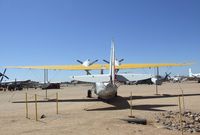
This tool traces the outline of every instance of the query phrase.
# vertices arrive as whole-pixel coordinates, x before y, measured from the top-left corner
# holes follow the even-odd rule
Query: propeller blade
[[[169,73],[165,72],[166,76],[165,74],[165,80],[167,80],[171,79],[171,75],[170,77],[171,72]]]
[[[169,73],[165,72],[166,75],[170,75],[171,73],[172,72]]]
[[[91,75],[92,74],[88,71],[90,70],[85,70],[87,74],[87,75]]]
[[[8,79],[9,79],[9,77],[4,75],[5,78]]]
[[[121,60],[118,61],[120,62],[125,61],[123,60],[125,59],[121,59]]]
[[[109,64],[110,62],[106,60],[102,60],[106,63]]]
[[[172,78],[170,77],[171,73],[170,71],[170,73],[165,72],[166,76]]]
[[[0,73],[1,78],[0,82],[2,82],[4,77],[9,78],[6,76],[5,75],[7,69],[5,69],[3,73],[4,74]]]
[[[78,63],[83,64],[83,62],[79,60],[77,60]]]
[[[4,72],[2,73],[5,75],[7,69],[5,68]]]
[[[0,81],[1,83],[3,80],[3,76],[4,78],[3,74]]]
[[[90,66],[97,62],[98,60],[98,59],[94,61],[89,64],[89,66]]]

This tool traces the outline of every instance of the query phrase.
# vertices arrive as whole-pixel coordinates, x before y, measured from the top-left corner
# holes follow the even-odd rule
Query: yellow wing
[[[121,64],[120,66],[116,66],[116,69],[126,69],[141,68],[150,68],[165,67],[170,67],[183,66],[187,66],[192,64],[183,64],[169,63],[161,63],[159,64]]]
[[[56,70],[93,70],[104,69],[106,68],[102,66],[104,65],[96,64],[94,64],[90,66],[76,65],[55,65],[47,66],[49,65],[43,66],[6,66],[2,68],[8,68],[23,69],[41,69]]]
[[[3,68],[11,68],[28,69],[40,69],[57,70],[94,70],[109,69],[109,64],[102,64],[104,65],[98,64],[94,64],[90,66],[85,67],[87,66],[79,65],[60,65],[44,66],[10,66],[0,67]],[[126,69],[143,68],[149,68],[164,67],[168,67],[183,66],[187,66],[192,64],[183,64],[167,63],[162,63],[160,64],[122,64],[119,66],[114,67],[117,69]]]

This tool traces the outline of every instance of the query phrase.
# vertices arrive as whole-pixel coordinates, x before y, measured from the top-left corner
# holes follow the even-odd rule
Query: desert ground
[[[45,98],[45,91],[40,89],[32,89],[12,92],[8,91],[5,92],[1,91],[0,94],[0,135],[68,135],[79,135],[77,134],[86,135],[144,135],[176,135],[182,133],[179,131],[172,131],[158,126],[155,122],[155,117],[160,113],[167,111],[178,111],[178,99],[177,95],[181,94],[180,86],[183,89],[185,102],[185,109],[194,112],[200,112],[200,84],[193,82],[185,82],[183,83],[165,83],[159,87],[159,95],[155,95],[155,85],[123,85],[118,88],[118,96],[107,103],[98,100],[96,96],[93,93],[93,98],[90,99],[86,97],[87,90],[92,86],[84,85],[70,86],[57,90],[48,90],[48,102]],[[127,118],[130,114],[129,104],[130,102],[130,93],[133,92],[133,115],[137,117],[147,119],[148,123],[147,125],[130,124],[122,120]],[[29,110],[29,119],[26,118],[25,107],[25,93],[28,92],[28,100],[30,101],[34,101],[34,94],[38,94],[38,115],[39,121],[35,121],[35,106],[34,102],[30,102],[28,105]],[[59,103],[59,115],[56,114],[56,103],[54,100],[58,91]],[[42,114],[47,117],[43,119],[39,119]],[[200,133],[193,133],[193,135],[200,134]],[[191,133],[183,133],[187,135]]]

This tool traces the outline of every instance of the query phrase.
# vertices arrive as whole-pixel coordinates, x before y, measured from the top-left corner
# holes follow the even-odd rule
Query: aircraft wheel
[[[116,98],[118,96],[116,91],[115,96]]]
[[[200,83],[200,80],[198,80],[198,83]]]
[[[92,91],[90,90],[88,90],[87,95],[88,98],[92,98]]]

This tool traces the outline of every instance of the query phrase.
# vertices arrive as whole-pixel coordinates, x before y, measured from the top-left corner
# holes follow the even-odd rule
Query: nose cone
[[[88,59],[85,61],[84,61],[82,65],[88,67],[90,63],[90,60]]]

